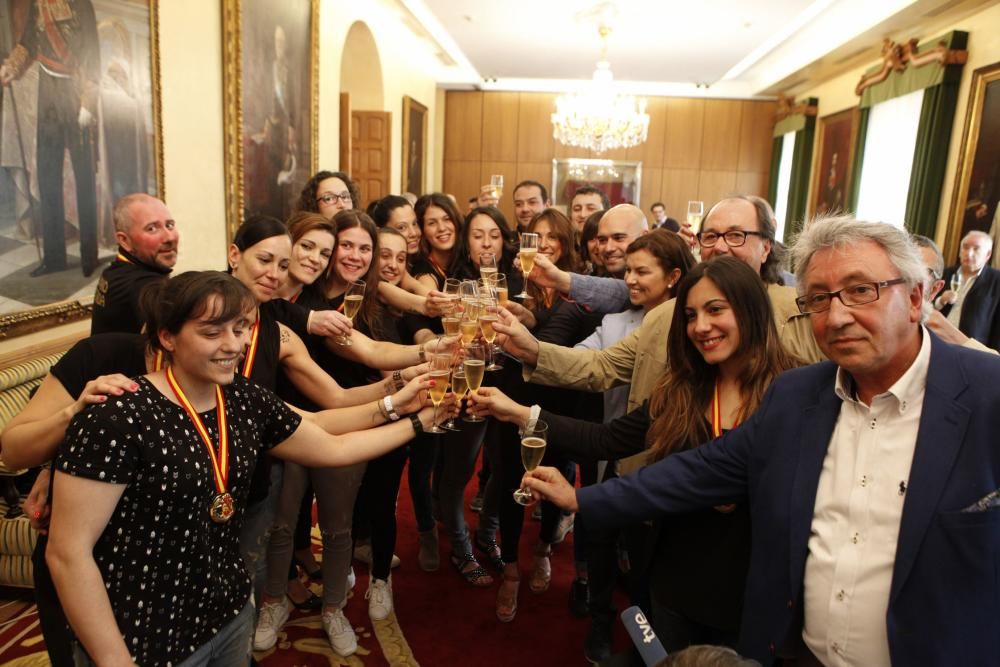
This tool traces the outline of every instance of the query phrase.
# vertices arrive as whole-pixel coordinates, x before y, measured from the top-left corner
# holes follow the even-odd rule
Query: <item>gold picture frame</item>
[[[247,212],[263,212],[285,220],[291,212],[291,202],[304,184],[318,170],[319,74],[319,0],[223,0],[223,64],[225,185],[227,238],[231,240]],[[254,168],[248,178],[248,166],[259,165],[258,155],[273,149],[272,140],[285,143],[287,150],[286,170],[263,176]],[[273,23],[273,43],[267,46],[274,48],[272,67],[244,67],[244,59],[262,60],[261,39],[262,29],[271,27],[257,23],[263,13]],[[248,109],[243,96],[251,89],[259,92],[269,78],[272,82],[271,99]],[[306,80],[292,78],[304,68],[295,68],[294,63],[305,60],[308,64]],[[287,116],[289,132],[281,138],[282,123],[270,121],[276,116]],[[289,75],[280,86],[277,71],[280,66]],[[302,119],[308,119],[308,132],[301,133]],[[295,48],[307,41],[305,56]],[[302,20],[307,12],[308,28],[302,28]],[[308,33],[308,40],[296,38],[300,32]],[[275,114],[276,104],[282,107],[282,114]],[[268,99],[263,95],[254,95],[255,100]],[[261,115],[265,117],[263,122],[252,117]],[[249,122],[255,132],[247,132]],[[303,157],[303,148],[308,148],[308,154]],[[279,29],[284,37],[279,41]]]
[[[419,196],[423,194],[426,180],[426,160],[428,125],[428,107],[408,96],[404,96],[402,111],[402,151],[401,192],[409,192]]]
[[[814,153],[809,217],[845,210],[850,196],[849,189],[851,181],[854,149],[858,127],[859,114],[857,106],[818,118],[816,149]]]
[[[998,201],[1000,197],[1000,61],[973,71],[961,146],[944,253],[947,263],[956,257],[961,239],[967,231],[978,229],[990,233],[991,221],[1000,216]],[[993,113],[986,113],[987,104]]]
[[[132,105],[148,123],[141,129],[152,128],[149,144],[137,145],[136,159],[142,161],[131,166],[136,176],[139,191],[144,189],[166,201],[162,114],[162,94],[160,70],[159,0],[147,0],[148,17],[142,17],[134,0],[120,0],[120,2],[102,2],[96,9],[95,16],[101,59],[101,80],[97,91],[106,114],[118,102]],[[92,297],[62,298],[29,309],[0,313],[0,340],[8,340],[89,318],[92,312]],[[73,291],[79,293],[98,280],[103,263],[113,254],[111,210],[114,202],[107,199],[135,190],[114,194],[114,187],[98,195],[98,247],[101,252],[94,275],[82,277],[79,285],[73,284]],[[28,105],[14,111],[16,100],[12,87],[4,91],[13,99],[3,101],[13,107],[5,112],[9,120],[18,115],[17,132],[28,132],[35,121],[28,118]],[[108,170],[114,170],[111,158],[103,152],[103,138],[95,142],[99,167],[96,179],[107,188]],[[99,137],[108,136],[107,142],[116,140],[103,115],[98,117]],[[141,164],[146,166],[146,183],[142,184]],[[37,215],[38,203],[32,203],[31,218]],[[11,297],[0,284],[0,297]],[[148,30],[148,44],[142,29]],[[148,182],[149,177],[155,178],[155,185]],[[123,61],[123,67],[111,69]],[[105,92],[113,95],[106,99]]]

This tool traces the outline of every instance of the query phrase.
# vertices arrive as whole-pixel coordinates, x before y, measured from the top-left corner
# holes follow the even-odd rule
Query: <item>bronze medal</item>
[[[232,497],[228,492],[224,492],[215,496],[212,501],[209,507],[209,514],[213,522],[218,523],[226,523],[231,519],[235,512],[234,501]]]

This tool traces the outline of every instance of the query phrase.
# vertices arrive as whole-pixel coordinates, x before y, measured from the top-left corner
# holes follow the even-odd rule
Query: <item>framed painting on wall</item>
[[[407,96],[403,96],[402,123],[402,163],[403,167],[402,192],[409,192],[419,196],[423,194],[426,172],[427,120],[427,107]]]
[[[949,262],[956,257],[961,239],[967,232],[975,230],[989,233],[996,243],[1000,236],[1000,139],[1000,62],[976,70],[973,74],[953,197],[951,217],[944,258]],[[995,247],[992,262],[994,267],[1000,266],[999,255]]]
[[[843,211],[847,205],[850,175],[858,118],[858,112],[855,107],[823,117],[819,119],[819,135],[815,168],[813,174],[813,188],[810,211],[810,216]]]
[[[229,239],[247,215],[268,215],[284,221],[289,217],[304,185],[318,168],[318,0],[223,0],[223,20],[224,114],[227,226]]]
[[[88,317],[101,266],[114,257],[116,245],[112,215],[115,200],[126,194],[143,191],[163,198],[163,169],[158,65],[157,0],[79,0],[57,3],[17,0],[0,0],[0,111],[0,340]]]

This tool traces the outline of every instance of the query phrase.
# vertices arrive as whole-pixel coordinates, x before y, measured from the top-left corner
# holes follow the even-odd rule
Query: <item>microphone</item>
[[[642,658],[644,665],[651,667],[656,665],[666,657],[667,653],[660,641],[656,636],[648,620],[638,606],[631,606],[622,612],[621,619],[634,645]]]

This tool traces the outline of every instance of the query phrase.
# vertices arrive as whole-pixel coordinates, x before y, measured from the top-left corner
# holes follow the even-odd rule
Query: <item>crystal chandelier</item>
[[[607,57],[607,39],[611,31],[607,25],[601,25],[598,30],[602,40],[602,53],[590,86],[585,92],[560,96],[556,102],[556,111],[551,116],[554,138],[564,144],[590,149],[597,153],[619,148],[627,148],[643,143],[648,137],[649,116],[646,112],[646,100],[616,93],[613,84],[613,77]]]

